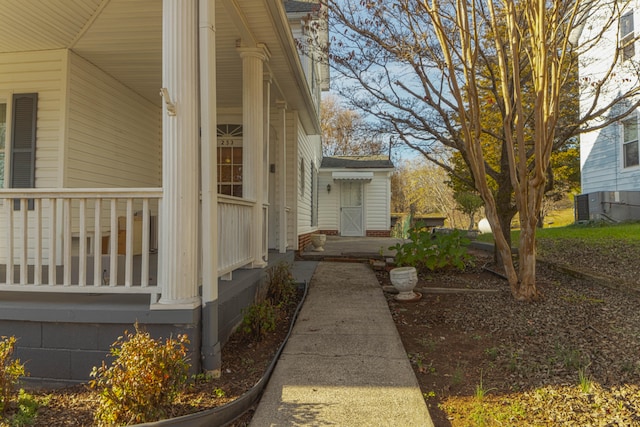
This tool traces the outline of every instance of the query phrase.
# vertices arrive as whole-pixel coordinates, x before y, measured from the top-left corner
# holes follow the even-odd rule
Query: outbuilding
[[[321,233],[329,235],[352,236],[388,237],[390,233],[391,177],[394,170],[394,166],[389,157],[381,155],[372,155],[368,156],[343,156],[323,157],[319,172],[318,199],[318,227]]]

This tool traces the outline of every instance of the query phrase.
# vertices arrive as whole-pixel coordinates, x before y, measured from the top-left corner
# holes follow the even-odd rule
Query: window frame
[[[619,29],[620,33],[620,48],[622,51],[622,60],[625,61],[635,57],[635,35],[634,10],[631,10],[620,17]],[[630,28],[625,28],[630,22]],[[623,33],[626,29],[627,31]]]
[[[634,168],[638,168],[640,165],[640,140],[639,136],[640,128],[638,121],[638,116],[635,114],[631,117],[621,121],[621,135],[622,167],[625,171]],[[633,145],[635,146],[636,157],[633,162],[628,162],[627,148]],[[627,140],[626,130],[628,126],[635,126],[635,139]]]

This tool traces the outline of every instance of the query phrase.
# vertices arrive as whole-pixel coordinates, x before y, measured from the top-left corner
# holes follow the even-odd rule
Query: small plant
[[[272,267],[267,271],[268,283],[267,299],[271,301],[273,305],[275,305],[279,307],[288,305],[293,299],[296,294],[297,287],[291,272],[291,267],[287,262],[282,262]]]
[[[584,369],[580,368],[579,370],[578,368],[578,373],[581,391],[586,394],[590,393],[592,387],[592,383],[590,379],[586,373],[585,374],[586,369]]]
[[[460,385],[463,381],[464,377],[464,373],[463,368],[459,365],[458,365],[453,373],[452,382],[455,385]]]
[[[217,387],[213,389],[213,395],[218,398],[221,398],[226,397],[226,392],[222,389],[218,387]]]
[[[256,341],[260,341],[265,338],[267,333],[275,330],[276,326],[276,310],[270,300],[265,300],[259,303],[255,303],[243,310],[244,315],[243,320],[243,331],[253,337]]]
[[[178,335],[177,339],[169,338],[164,341],[153,339],[148,332],[142,332],[136,323],[134,333],[125,332],[124,336],[119,337],[111,346],[110,354],[115,359],[109,367],[103,362],[100,367],[94,367],[90,375],[96,379],[89,382],[89,386],[99,391],[99,405],[94,416],[99,425],[117,425],[155,421],[169,416],[173,402],[184,387],[188,379],[189,364],[187,360],[187,347],[189,341],[186,335]]]
[[[42,405],[47,405],[50,399],[48,398],[38,399],[21,388],[18,393],[17,406],[17,412],[11,417],[10,424],[13,427],[19,427],[32,425],[36,417],[38,408]]]
[[[493,347],[485,349],[485,353],[489,359],[489,360],[494,361],[497,359],[498,351],[499,350],[495,347]]]
[[[16,394],[16,388],[19,378],[25,375],[25,366],[21,364],[19,359],[14,359],[13,356],[17,339],[13,336],[9,337],[4,336],[0,338],[0,415],[5,413],[8,404],[12,401]]]
[[[401,266],[411,266],[419,269],[426,268],[432,271],[450,267],[454,267],[460,270],[464,269],[466,264],[471,260],[471,256],[467,252],[467,247],[470,242],[463,234],[456,230],[446,234],[435,234],[429,233],[423,222],[419,222],[409,229],[408,235],[409,241],[389,247],[390,250],[395,250],[396,254],[395,259],[396,265]]]

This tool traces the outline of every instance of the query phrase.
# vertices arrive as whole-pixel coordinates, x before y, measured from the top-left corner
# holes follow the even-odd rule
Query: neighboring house
[[[17,354],[25,363],[32,378],[83,381],[108,352],[109,345],[136,321],[157,337],[188,333],[194,371],[220,369],[220,350],[265,276],[265,267],[281,259],[290,259],[306,236],[318,230],[312,219],[318,203],[312,188],[320,158],[319,91],[327,88],[328,71],[317,59],[299,55],[291,26],[302,32],[302,20],[320,19],[318,3],[270,0],[63,0],[55,2],[22,1],[0,6],[0,320],[0,334],[19,337]]]
[[[640,118],[640,112],[635,112],[623,119],[603,128],[581,134],[580,141],[581,194],[576,199],[576,220],[596,220],[621,221],[640,218],[640,154],[638,138],[638,126]],[[600,106],[610,102],[623,91],[626,85],[637,84],[638,77],[637,70],[640,51],[637,47],[637,37],[635,30],[635,22],[640,22],[640,14],[635,2],[627,3],[616,23],[598,39],[597,47],[580,57],[581,109],[582,115],[591,107],[593,100],[590,83],[605,78],[611,64],[612,52],[620,50],[617,66],[610,77],[611,83],[604,87],[600,96]],[[585,24],[579,27],[580,45],[597,35],[602,27],[597,25],[611,18],[611,12],[605,7],[588,9],[590,13]],[[616,116],[629,107],[619,103],[604,115],[610,117]]]
[[[386,237],[390,236],[391,198],[391,177],[394,167],[388,156],[338,156],[323,158],[319,172],[318,199],[318,226],[322,233],[330,235],[353,236],[371,236]]]

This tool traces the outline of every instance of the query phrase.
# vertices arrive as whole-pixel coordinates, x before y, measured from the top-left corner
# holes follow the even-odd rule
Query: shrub
[[[18,359],[13,359],[13,354],[15,349],[16,339],[14,336],[8,337],[2,336],[0,339],[0,414],[4,414],[8,405],[17,394],[16,386],[20,376],[25,376],[25,369]]]
[[[108,368],[103,361],[102,367],[94,367],[90,375],[96,379],[89,382],[91,387],[98,390],[100,395],[99,404],[95,414],[95,419],[99,425],[125,425],[159,420],[170,415],[170,409],[176,397],[183,389],[188,378],[189,364],[187,360],[187,345],[189,341],[186,335],[178,335],[177,339],[169,338],[164,341],[152,339],[148,332],[141,331],[136,323],[134,333],[125,332],[124,337],[120,337],[111,345],[110,354],[115,359]]]
[[[290,269],[291,265],[285,262],[282,262],[270,268],[267,272],[269,288],[268,286],[267,298],[273,305],[280,306],[286,306],[291,302],[296,294],[297,287]]]
[[[261,341],[265,337],[267,333],[275,330],[276,324],[276,309],[270,301],[271,300],[265,300],[259,303],[255,303],[243,310],[244,315],[243,320],[243,331],[248,334],[257,341]]]
[[[453,230],[449,233],[444,234],[436,233],[430,233],[422,222],[419,222],[409,229],[408,234],[409,241],[403,243],[399,243],[388,248],[396,251],[395,261],[397,266],[412,266],[419,269],[426,268],[432,271],[449,267],[455,267],[461,270],[465,269],[465,263],[471,259],[466,247],[470,242],[459,230]]]

